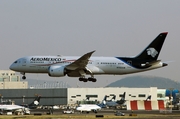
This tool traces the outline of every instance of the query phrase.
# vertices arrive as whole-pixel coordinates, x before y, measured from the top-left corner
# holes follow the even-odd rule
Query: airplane
[[[22,106],[16,105],[0,105],[1,114],[5,111],[13,113],[14,112],[21,112],[26,114],[30,114],[30,113],[29,109]]]
[[[146,101],[150,101],[151,99],[151,95],[149,95],[146,100]]]
[[[33,102],[27,105],[14,105],[0,104],[0,110],[3,111],[18,112],[24,112],[26,114],[30,114],[30,110],[28,109],[33,109],[37,108],[38,104],[39,106],[40,97],[42,96],[37,96]]]
[[[124,104],[126,102],[125,98],[126,92],[124,92],[121,98],[122,99],[117,101],[117,103],[120,105]]]
[[[101,110],[101,106],[99,106],[95,104],[80,104],[76,109],[76,110],[81,112],[82,113],[84,112],[88,113],[92,111],[92,112],[97,113],[97,111]]]
[[[34,100],[32,103],[25,105],[27,104],[23,105],[25,104],[21,105],[21,106],[31,109],[36,109],[39,105],[41,96],[39,94]]]
[[[115,107],[119,105],[123,105],[124,104],[126,100],[125,99],[125,94],[127,93],[124,92],[120,100],[115,101],[111,100],[109,101],[105,100],[103,101],[104,105],[108,106],[109,107]],[[114,95],[112,99],[115,99],[115,97]],[[105,97],[105,99],[106,99],[106,98]]]
[[[116,95],[112,95],[114,96],[109,100],[106,99],[110,96],[105,95],[103,100],[101,101],[103,102],[97,105],[103,107],[101,108],[106,108],[108,106],[107,103],[108,102],[110,102],[115,101]]]
[[[107,98],[106,95],[100,104],[80,104],[76,109],[76,110],[81,112],[81,113],[85,112],[88,113],[92,111],[92,112],[97,113],[97,111],[98,111],[105,107],[106,106],[104,102],[104,100]],[[86,100],[89,101],[90,97],[87,97]]]
[[[59,56],[61,55],[55,56],[29,56],[20,58],[11,64],[9,68],[14,71],[20,72],[23,76],[22,75],[22,79],[26,79],[25,73],[47,73],[49,76],[54,77],[63,77],[67,75],[67,76],[72,77],[79,77],[79,81],[87,82],[88,81],[96,82],[98,80],[93,76],[96,75],[122,75],[129,74],[146,71],[155,69],[163,67],[169,65],[166,63],[161,62],[161,60],[157,60],[166,37],[168,33],[169,32],[163,32],[158,35],[141,53],[134,57],[94,57],[90,56],[96,51],[94,51],[87,53],[80,57],[81,56]],[[86,79],[86,75],[90,75],[90,77]]]

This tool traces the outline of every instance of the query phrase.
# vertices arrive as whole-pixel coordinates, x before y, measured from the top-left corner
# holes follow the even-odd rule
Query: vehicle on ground
[[[74,112],[74,110],[63,110],[63,113],[66,114],[73,114]]]

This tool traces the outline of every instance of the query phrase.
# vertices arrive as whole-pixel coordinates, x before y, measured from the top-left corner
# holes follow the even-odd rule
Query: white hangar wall
[[[122,88],[116,87],[109,87],[105,88],[68,88],[67,100],[68,104],[73,104],[77,102],[78,101],[86,100],[88,96],[89,98],[90,96],[90,100],[95,101],[102,101],[105,95],[109,96],[109,98],[107,100],[111,99],[113,95],[116,95],[116,100],[120,100],[124,92],[126,92],[125,99],[128,100],[146,100],[149,95],[151,95],[151,100],[157,100],[157,87],[143,88],[132,88],[120,87]]]

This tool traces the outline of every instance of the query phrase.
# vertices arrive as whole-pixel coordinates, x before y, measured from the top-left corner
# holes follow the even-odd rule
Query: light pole
[[[57,89],[59,86],[59,82],[57,80]]]
[[[23,105],[25,100],[25,95],[21,96],[23,97]]]
[[[1,103],[3,103],[3,95],[0,94],[1,98]]]
[[[170,106],[171,104],[170,109],[172,113],[172,97],[173,89],[175,88],[170,88]]]
[[[44,88],[46,88],[46,82],[44,82]]]

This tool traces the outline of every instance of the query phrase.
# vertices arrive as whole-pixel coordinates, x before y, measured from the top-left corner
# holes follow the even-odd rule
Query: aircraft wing
[[[69,70],[83,69],[85,68],[88,63],[89,59],[91,56],[95,51],[93,51],[85,54],[81,57],[72,63],[66,66],[66,69]]]

